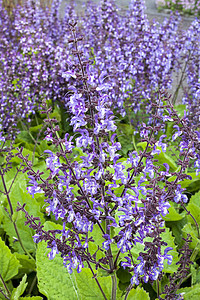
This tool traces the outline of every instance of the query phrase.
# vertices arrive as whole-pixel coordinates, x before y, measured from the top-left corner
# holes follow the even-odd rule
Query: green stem
[[[133,287],[133,286],[134,285],[130,284],[127,289],[124,299],[125,300],[127,300],[129,292],[130,292]]]
[[[1,274],[0,275],[0,280],[1,280],[4,287],[8,295],[10,296],[10,292]],[[1,292],[3,295],[2,291]]]
[[[116,275],[114,272],[112,275],[111,273],[112,285],[112,298],[110,299],[115,300],[116,300],[116,296],[117,286],[117,282]]]
[[[103,296],[105,300],[108,300],[103,290],[102,289],[102,288],[98,280],[96,275],[93,270],[89,262],[87,262],[88,265],[93,275],[93,277],[95,280]]]
[[[18,240],[24,252],[28,255],[30,259],[34,260],[34,259],[31,255],[24,247],[19,234],[17,226],[15,222],[16,221],[13,221],[12,217],[14,213],[12,204],[10,199],[8,190],[7,189],[3,174],[1,173],[2,182],[4,187],[6,198],[7,196],[7,200],[10,208],[10,219],[13,224],[15,231],[17,235]]]
[[[28,295],[31,295],[31,293],[36,283],[37,277],[38,276],[35,276],[32,282],[28,292]]]

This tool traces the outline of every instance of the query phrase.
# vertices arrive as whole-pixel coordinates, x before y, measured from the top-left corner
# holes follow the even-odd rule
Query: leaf
[[[183,234],[183,237],[186,238],[188,233],[189,235],[190,233],[192,240],[192,242],[190,244],[190,248],[192,249],[196,248],[197,245],[199,241],[197,237],[197,231],[196,226],[192,225],[191,223],[187,223],[183,228],[182,230]]]
[[[132,289],[128,295],[127,300],[150,300],[149,294],[142,288],[138,287],[136,289]]]
[[[17,156],[16,157],[16,153],[18,153],[18,150],[14,149],[13,151],[12,149],[12,153],[15,155],[10,161],[15,164],[19,164],[23,161]],[[33,156],[33,151],[30,150],[26,148],[23,148],[23,154],[24,156],[28,156],[29,161],[31,161]],[[34,157],[34,165],[38,163],[38,158]],[[38,155],[37,152],[34,154],[35,156]],[[6,162],[6,157],[5,160],[4,162]],[[34,146],[33,147],[34,149]]]
[[[133,128],[132,126],[128,124],[118,123],[117,134],[118,140],[120,143],[122,148],[121,149],[122,153],[125,155],[127,155],[127,152],[131,150],[133,150]]]
[[[17,136],[16,140],[14,141],[17,143],[21,142],[24,143],[33,143],[33,141],[28,132],[29,131],[24,131],[22,130]]]
[[[190,202],[187,206],[187,210],[190,211],[191,214],[195,219],[198,224],[200,223],[200,209],[199,205],[197,205],[193,203]],[[189,222],[194,225],[195,225],[194,219],[189,215],[187,215],[188,221]]]
[[[165,153],[161,151],[161,153],[160,154],[156,154],[155,153],[154,158],[159,161],[155,164],[160,165],[164,166],[162,165],[165,163],[167,163],[168,164],[170,168],[169,171],[175,171],[177,170],[177,166],[175,162],[170,156]],[[161,148],[157,147],[157,149],[161,150]]]
[[[19,295],[20,297],[24,292],[28,283],[26,283],[27,277],[26,273],[23,278],[22,279],[22,280],[17,288],[13,289],[11,296],[11,300],[17,300],[19,299]]]
[[[19,175],[14,183],[10,194],[10,198],[15,216],[17,228],[23,245],[27,251],[34,252],[36,248],[35,244],[32,237],[34,235],[34,231],[27,226],[24,225],[26,220],[24,213],[20,212],[16,212],[17,202],[20,202],[20,204],[26,203],[26,208],[30,215],[32,215],[35,217],[39,217],[42,223],[44,223],[44,219],[43,215],[40,210],[42,205],[42,203],[37,202],[27,191],[27,186],[26,184],[27,178],[24,173]],[[4,211],[4,217],[2,226],[5,231],[9,237],[9,241],[15,251],[23,254],[24,252],[19,242],[18,243],[16,232],[12,223],[7,214]]]
[[[15,252],[15,255],[16,257],[19,261],[21,266],[20,266],[18,274],[18,278],[20,276],[21,279],[22,275],[26,273],[27,274],[32,273],[30,272],[36,271],[36,265],[35,260],[31,259],[26,255],[18,253],[19,252]]]
[[[80,299],[77,289],[76,280],[74,274],[70,275],[66,269],[63,264],[63,260],[58,254],[53,260],[49,260],[47,256],[48,252],[50,252],[50,249],[47,249],[47,243],[43,241],[38,244],[36,255],[36,260],[38,283],[38,287],[40,292],[44,295],[50,300],[58,300],[62,299],[71,300]],[[45,230],[54,229],[60,229],[63,227],[51,222],[46,222],[44,228]]]
[[[178,221],[184,218],[184,215],[183,214],[179,214],[174,207],[172,202],[170,202],[171,206],[168,208],[168,212],[170,212],[164,217],[162,218],[166,221]]]
[[[183,288],[182,288],[177,291],[177,294],[182,294],[182,292],[184,296],[184,300],[199,300],[200,298],[200,284],[197,284],[191,287]]]
[[[76,281],[79,291],[80,299],[88,299],[86,300],[96,299],[101,300],[99,299],[104,299],[96,282],[89,268],[83,268],[80,274],[73,272],[75,273]],[[107,299],[111,299],[111,293],[112,281],[111,276],[107,277],[97,277],[100,284],[107,298]]]
[[[199,208],[200,206],[200,191],[191,196],[190,201],[190,203],[197,205]]]
[[[174,107],[177,112],[179,117],[181,118],[184,117],[184,111],[186,111],[186,105],[182,104],[177,104],[179,105],[175,105]]]
[[[167,253],[173,256],[172,264],[170,266],[167,262],[167,260],[164,260],[164,267],[163,272],[170,273],[176,272],[178,267],[176,264],[179,260],[178,256],[178,252],[176,251],[176,247],[174,242],[174,238],[171,231],[170,232],[169,228],[166,228],[165,232],[164,232],[161,234],[162,240],[166,242],[167,244],[167,246],[165,247],[162,246],[161,248],[161,252],[164,253],[164,249],[167,247],[171,247],[174,249],[170,251]]]
[[[0,238],[0,273],[3,278],[5,282],[9,280],[18,274],[18,270],[20,266],[20,264],[15,255],[11,253],[10,249],[5,245],[4,241]]]

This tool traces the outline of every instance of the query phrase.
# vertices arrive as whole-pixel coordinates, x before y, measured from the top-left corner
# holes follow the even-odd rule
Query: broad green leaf
[[[183,242],[182,238],[183,234],[182,230],[185,225],[186,223],[187,225],[187,217],[184,217],[184,218],[178,221],[170,221],[166,222],[166,226],[170,228],[174,237],[175,237],[175,243],[180,247],[182,246]]]
[[[190,203],[197,205],[199,208],[200,206],[200,190],[199,192],[194,194],[194,195],[191,196],[189,204]]]
[[[138,287],[136,289],[132,289],[128,295],[127,300],[150,300],[149,294],[142,288]]]
[[[37,202],[27,191],[27,187],[26,183],[27,179],[24,173],[19,175],[14,183],[10,194],[9,194],[12,205],[14,211],[17,228],[23,245],[27,251],[34,252],[36,248],[35,244],[32,237],[34,235],[34,231],[27,226],[25,226],[25,220],[26,222],[25,214],[21,212],[16,212],[17,204],[19,201],[21,205],[26,203],[26,209],[29,213],[35,217],[39,217],[42,223],[44,222],[44,218],[42,212],[41,214],[41,209],[42,203]],[[2,226],[9,237],[9,241],[13,249],[21,254],[24,253],[19,242],[18,243],[16,232],[12,223],[7,214],[4,211],[4,218]]]
[[[130,271],[129,273],[127,269],[124,270],[121,266],[117,271],[117,277],[119,278],[120,282],[125,283],[129,283],[132,276],[131,277]]]
[[[19,271],[17,276],[19,279],[19,277],[21,278],[24,273],[28,274],[34,271],[36,271],[36,264],[34,259],[30,259],[27,255],[21,254],[17,252],[15,252],[15,255],[18,260],[19,260],[21,267],[20,265]]]
[[[160,154],[156,154],[155,153],[154,158],[159,161],[156,164],[160,166],[163,166],[163,163],[167,163],[169,166],[171,171],[173,171],[177,170],[177,166],[174,160],[166,153],[164,153],[160,147],[157,147],[157,149],[161,151]],[[146,148],[147,142],[141,142],[137,144],[137,146],[142,148],[144,150]]]
[[[96,282],[89,268],[84,268],[79,274],[74,272],[76,277],[76,281],[79,291],[80,299],[85,299],[89,300],[94,299],[102,300],[104,299]],[[112,281],[111,276],[107,277],[97,277],[100,284],[107,298],[107,299],[111,299],[111,297]]]
[[[200,224],[200,206],[195,204],[191,202],[187,205],[187,210],[190,211],[191,214],[195,219],[198,224]],[[195,225],[194,219],[189,215],[187,215],[188,221],[194,225]]]
[[[26,273],[23,278],[22,279],[22,280],[17,288],[13,289],[11,296],[11,300],[17,300],[19,299],[19,295],[20,297],[24,292],[28,283],[26,283],[27,277]]]
[[[36,255],[36,260],[38,283],[38,287],[40,292],[44,295],[50,300],[59,300],[63,299],[70,300],[81,299],[78,292],[74,273],[77,271],[75,271],[70,275],[67,270],[63,265],[63,259],[58,254],[53,260],[49,260],[47,256],[48,252],[50,252],[50,249],[47,249],[47,243],[43,241],[38,244]],[[50,222],[45,222],[45,230],[54,229],[60,229],[63,227]]]
[[[184,300],[199,300],[200,298],[200,284],[197,284],[191,287],[183,288],[182,288],[177,291],[177,294],[183,294],[184,298]]]
[[[179,214],[175,209],[172,202],[170,202],[171,205],[168,210],[169,213],[164,217],[162,218],[166,221],[178,221],[184,218],[184,215],[183,214]]]
[[[170,169],[170,171],[175,171],[177,170],[177,166],[174,160],[167,154],[161,151],[161,153],[159,154],[155,154],[154,157],[157,161],[158,159],[158,162],[156,164],[160,165],[158,166],[163,166],[164,163],[167,163],[169,165]],[[158,147],[157,147],[160,151],[162,149]]]
[[[35,133],[39,132],[39,131],[43,126],[43,124],[38,124],[40,125],[33,126],[29,128],[30,132],[34,132],[32,133],[37,132]]]
[[[5,245],[4,241],[0,238],[0,273],[3,278],[5,282],[12,278],[16,275],[18,274],[18,270],[20,266],[20,264],[15,255],[11,253],[10,249]]]
[[[24,143],[33,143],[33,141],[29,133],[27,132],[29,131],[22,130],[17,136],[17,137],[15,141],[17,143],[21,142]]]

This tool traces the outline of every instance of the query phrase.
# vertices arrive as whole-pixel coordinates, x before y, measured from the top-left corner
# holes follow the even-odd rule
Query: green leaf
[[[21,267],[20,265],[18,276],[19,278],[19,275],[21,279],[22,275],[26,273],[27,274],[32,273],[30,272],[36,271],[36,265],[35,260],[29,258],[27,255],[21,254],[17,252],[15,252],[15,255],[18,260],[19,260]]]
[[[121,150],[124,155],[127,155],[127,152],[131,150],[133,150],[133,128],[132,126],[128,124],[118,123],[117,133],[118,139],[121,144]]]
[[[178,221],[184,218],[184,215],[183,214],[179,214],[175,209],[172,202],[170,202],[171,205],[168,210],[169,213],[164,217],[162,218],[166,221]]]
[[[182,104],[177,104],[179,105],[175,105],[174,107],[178,114],[178,116],[182,118],[183,116],[184,118],[184,111],[186,111],[186,105]]]
[[[189,235],[190,233],[192,240],[192,242],[190,244],[190,248],[192,249],[196,248],[197,245],[199,241],[197,237],[197,231],[196,226],[192,225],[191,223],[187,223],[183,228],[182,230],[183,234],[183,237],[186,238],[188,233]]]
[[[178,252],[176,251],[176,247],[174,242],[174,238],[171,231],[170,232],[169,228],[166,228],[165,232],[164,232],[161,234],[162,240],[166,242],[167,244],[167,246],[166,247],[162,246],[161,248],[162,253],[164,253],[164,249],[167,247],[171,247],[174,249],[170,251],[167,253],[173,256],[172,264],[170,266],[167,262],[167,260],[164,260],[164,267],[163,272],[170,273],[176,272],[178,267],[176,264],[179,260],[178,256]]]
[[[79,291],[80,299],[85,299],[89,300],[93,299],[104,299],[97,284],[89,268],[84,268],[79,274],[75,272],[74,272],[76,277],[76,281]],[[111,299],[111,293],[112,281],[111,276],[107,277],[97,277],[100,284],[107,298],[107,299]]]
[[[163,167],[163,163],[167,163],[169,165],[170,169],[170,171],[175,171],[177,170],[177,166],[175,162],[170,156],[165,153],[161,151],[161,153],[160,154],[156,154],[155,153],[154,158],[159,161],[155,164],[162,165]],[[157,149],[161,150],[161,148],[157,147]]]
[[[19,299],[19,295],[20,297],[24,292],[28,283],[26,283],[27,277],[27,275],[25,274],[21,282],[20,283],[20,284],[17,288],[13,289],[11,296],[11,300],[17,300]]]
[[[76,282],[74,273],[70,275],[67,270],[63,265],[63,260],[58,254],[53,260],[49,260],[47,256],[48,252],[50,252],[50,249],[47,249],[47,243],[43,241],[38,244],[36,255],[36,260],[38,283],[38,287],[40,292],[44,295],[50,300],[58,300],[63,299],[70,300],[81,299],[78,294]],[[63,227],[51,222],[46,222],[44,228],[45,230],[54,229],[60,229]]]
[[[138,287],[136,289],[132,289],[128,295],[127,300],[150,300],[149,294],[142,288]]]
[[[183,293],[184,297],[184,300],[199,300],[200,298],[200,284],[198,284],[194,285],[195,286],[179,289],[177,292],[177,294]]]
[[[199,192],[194,194],[194,195],[191,196],[189,204],[190,203],[197,205],[199,208],[200,206],[200,190]]]
[[[27,251],[34,252],[36,248],[35,244],[32,237],[34,235],[34,231],[27,226],[24,225],[25,221],[26,221],[25,214],[21,212],[16,212],[17,202],[20,202],[21,205],[26,203],[26,208],[30,215],[32,215],[35,217],[39,217],[42,223],[44,223],[44,217],[40,210],[43,204],[36,201],[27,191],[27,186],[26,184],[27,178],[24,173],[19,175],[14,183],[10,194],[9,194],[15,216],[17,228],[23,245]],[[7,214],[4,211],[4,217],[2,226],[5,231],[9,237],[9,241],[15,251],[23,254],[24,252],[19,242],[18,242],[16,233],[13,225]],[[8,184],[8,187],[10,184],[11,180]],[[8,201],[5,199],[6,203]]]
[[[16,140],[14,141],[17,143],[21,142],[24,143],[33,143],[33,141],[28,132],[29,131],[24,131],[22,130],[17,136]]]
[[[18,274],[18,270],[20,266],[20,264],[15,255],[11,253],[10,249],[5,245],[4,241],[0,238],[0,273],[3,278],[5,282],[9,280]]]

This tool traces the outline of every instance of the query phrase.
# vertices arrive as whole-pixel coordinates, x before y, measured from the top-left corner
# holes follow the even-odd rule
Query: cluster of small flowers
[[[198,50],[192,52],[190,61],[184,56],[193,42],[190,38],[198,34],[197,21],[193,23],[188,31],[181,33],[178,27],[179,18],[172,15],[161,24],[155,22],[151,24],[144,13],[144,1],[138,0],[132,0],[129,9],[125,15],[120,12],[113,0],[103,0],[97,5],[88,0],[84,15],[77,16],[71,2],[67,5],[63,19],[59,18],[59,7],[62,0],[53,0],[51,8],[39,6],[39,1],[25,1],[24,6],[18,6],[12,10],[12,19],[3,7],[0,0],[0,21],[2,25],[0,31],[1,42],[0,51],[1,58],[0,79],[0,85],[2,92],[0,103],[1,122],[4,129],[14,128],[19,120],[26,117],[30,120],[29,115],[34,114],[36,109],[41,103],[43,99],[66,103],[67,99],[66,95],[69,91],[76,78],[72,76],[74,71],[70,63],[70,48],[69,43],[70,33],[67,25],[70,20],[79,20],[78,35],[83,36],[85,40],[82,50],[86,58],[94,62],[90,67],[93,71],[93,75],[90,79],[90,84],[98,84],[98,88],[107,93],[114,106],[121,114],[125,116],[127,105],[131,105],[135,112],[141,111],[143,104],[145,104],[145,112],[149,112],[151,99],[159,99],[158,90],[164,90],[171,87],[172,79],[172,72],[181,70],[180,56],[187,61],[187,73],[190,88],[186,88],[185,99],[194,99],[193,94],[198,94],[198,68],[193,66],[199,58]],[[194,48],[199,49],[199,39],[196,39]]]
[[[43,99],[62,100],[63,95],[67,92],[67,85],[65,77],[61,75],[66,69],[66,62],[68,58],[67,43],[68,33],[65,27],[65,20],[60,21],[59,12],[60,0],[55,0],[50,8],[42,8],[39,4],[40,1],[25,1],[23,6],[17,5],[13,10],[11,15],[4,9],[2,0],[0,2],[0,37],[1,41],[0,50],[1,63],[0,72],[0,86],[1,90],[0,111],[2,118],[1,123],[5,131],[9,131],[12,128],[16,128],[18,122],[25,118],[30,121],[29,114],[35,114],[36,109],[41,103]],[[66,12],[66,17],[71,18],[70,8]]]
[[[200,1],[198,0],[156,0],[156,5],[159,7],[165,7],[170,9],[174,9],[183,10],[190,13],[195,14],[195,13],[199,14],[200,6]]]

